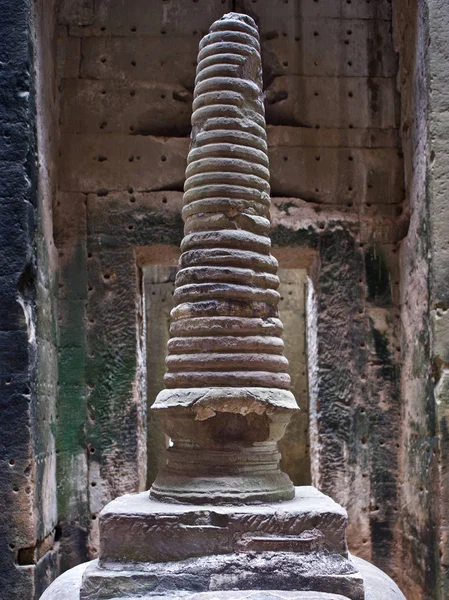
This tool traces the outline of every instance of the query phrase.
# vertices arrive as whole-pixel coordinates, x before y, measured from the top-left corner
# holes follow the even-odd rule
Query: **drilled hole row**
[[[316,155],[315,158],[315,160],[319,162],[321,160],[321,156],[320,155]],[[347,160],[352,162],[354,159],[355,158],[351,155],[350,155],[346,158],[349,159]],[[289,158],[289,157],[284,155],[283,158],[284,162],[288,162]],[[372,184],[368,184],[368,187],[371,188],[373,187]]]
[[[289,68],[289,60],[282,60],[282,67]],[[99,59],[102,64],[107,64],[107,58],[104,56]],[[133,67],[137,66],[137,60],[131,60],[129,64]],[[353,60],[348,60],[345,64],[349,67],[353,66]],[[319,67],[319,61],[315,60],[312,64],[316,67]],[[165,61],[160,61],[160,66],[163,67],[165,66]],[[192,64],[193,68],[197,66],[197,62],[193,61]],[[344,43],[348,46],[350,42],[347,39]],[[300,41],[300,37],[295,37],[295,41]],[[104,94],[107,92],[103,89],[102,93]]]
[[[107,157],[103,155],[98,155],[95,157],[93,157],[93,161],[94,160],[101,163],[109,161]],[[128,162],[132,163],[132,162],[141,160],[141,156],[137,155],[136,156],[132,155],[128,157]],[[160,161],[163,162],[167,162],[168,158],[165,154],[160,156]]]

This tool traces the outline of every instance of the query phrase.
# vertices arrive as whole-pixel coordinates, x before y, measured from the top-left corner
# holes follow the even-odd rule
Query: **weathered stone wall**
[[[402,581],[411,598],[421,598],[424,588],[428,597],[438,597],[437,548],[436,516],[432,512],[432,494],[437,492],[435,451],[436,447],[434,405],[432,387],[429,308],[429,244],[427,194],[427,89],[425,7],[421,2],[401,2],[395,16],[397,44],[402,47],[399,81],[402,93],[402,136],[405,161],[406,203],[404,208],[409,220],[409,228],[401,248],[401,339],[402,371],[401,384],[403,429],[401,439],[401,511]]]
[[[402,135],[405,161],[406,205],[409,227],[401,249],[401,322],[403,433],[401,441],[401,522],[399,543],[402,550],[402,582],[408,598],[447,598],[449,593],[447,577],[448,558],[447,511],[447,411],[448,402],[447,367],[449,341],[447,319],[449,258],[447,248],[449,221],[447,195],[448,186],[447,123],[449,58],[448,53],[449,9],[447,2],[404,0],[397,4],[394,19],[397,46],[401,51],[399,82],[402,98]]]
[[[232,9],[247,12],[259,22],[262,40],[273,203],[273,240],[283,253],[281,267],[309,269],[315,290],[318,351],[312,368],[314,381],[312,432],[314,444],[313,482],[349,508],[351,547],[397,576],[394,541],[398,508],[397,478],[400,426],[398,327],[398,244],[406,230],[401,215],[404,192],[399,134],[399,97],[396,91],[397,57],[393,49],[390,2],[303,1],[261,2],[219,0],[128,2],[125,11],[121,1],[80,2],[64,0],[57,14],[61,101],[60,179],[56,218],[56,238],[61,255],[60,311],[61,323],[59,462],[62,530],[67,532],[67,549],[74,549],[68,565],[96,552],[96,516],[100,507],[116,494],[145,487],[146,419],[138,386],[143,389],[142,354],[137,345],[144,327],[140,269],[147,264],[164,264],[148,258],[148,246],[178,246],[181,236],[180,211],[198,41],[215,18]],[[307,408],[307,393],[298,399]],[[301,451],[307,454],[305,434]]]
[[[56,352],[57,335],[55,302],[57,279],[51,208],[55,184],[55,83],[52,54],[53,33],[52,18],[44,20],[43,2],[0,2],[0,60],[2,67],[0,78],[0,198],[2,247],[0,273],[2,293],[1,327],[0,424],[0,566],[0,598],[37,598],[58,573],[57,556],[54,545],[57,522],[54,431],[56,418],[57,357]],[[50,16],[53,11],[49,1]]]
[[[431,235],[430,253],[432,258],[430,264],[430,319],[431,323],[433,390],[435,401],[436,430],[439,445],[438,464],[438,493],[433,497],[437,505],[433,507],[431,514],[437,521],[439,526],[438,549],[433,550],[432,561],[439,557],[439,593],[442,598],[449,597],[449,491],[449,326],[449,206],[448,200],[449,186],[448,120],[449,98],[449,52],[448,48],[449,26],[449,5],[441,0],[428,0],[429,18],[428,26],[430,45],[430,55],[428,61],[429,101],[430,112],[428,120],[430,145],[428,149],[429,205],[429,228]]]
[[[35,463],[35,505],[33,511],[36,530],[36,542],[24,551],[25,561],[35,570],[35,599],[39,598],[46,587],[59,573],[59,557],[57,551],[58,529],[55,430],[58,418],[57,399],[58,369],[58,332],[57,313],[58,259],[53,237],[53,206],[57,185],[58,117],[58,93],[55,74],[55,14],[53,1],[39,0],[34,6],[35,81],[37,160],[38,170],[37,193],[37,233],[35,241],[35,250],[37,258],[36,271],[36,367],[37,371],[36,392],[36,404],[32,412],[33,456]]]

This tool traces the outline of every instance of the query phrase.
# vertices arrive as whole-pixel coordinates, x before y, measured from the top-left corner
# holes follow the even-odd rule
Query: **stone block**
[[[3,309],[0,315],[0,331],[4,332],[7,331],[21,330],[25,332],[27,328],[26,312],[24,310],[23,304],[17,299],[17,286],[20,279],[20,273],[12,273],[7,275],[0,275],[0,288],[4,294]]]
[[[82,78],[106,80],[110,79],[126,81],[151,81],[155,83],[160,83],[180,85],[192,91],[195,74],[199,37],[192,36],[188,37],[120,37],[91,37],[82,39],[82,50],[83,60],[81,65],[80,74]]]
[[[278,290],[281,295],[279,306],[280,317],[284,327],[283,339],[285,346],[285,354],[289,362],[289,372],[292,382],[292,391],[301,410],[295,413],[287,426],[286,432],[278,445],[282,454],[281,469],[289,475],[295,485],[310,485],[310,463],[308,437],[308,398],[305,347],[305,329],[306,325],[305,312],[305,293],[307,282],[307,270],[297,268],[287,269],[281,269],[277,272],[281,282]]]
[[[364,600],[363,579],[348,560],[315,553],[300,556],[294,553],[279,553],[270,552],[261,554],[234,554],[223,557],[203,557],[179,563],[167,563],[146,571],[123,570],[113,571],[96,568],[95,563],[86,569],[80,596],[80,600],[112,600],[121,597],[134,598],[139,597],[166,596],[173,598],[189,596],[188,592],[215,592],[234,590],[315,590],[335,594],[355,600]]]
[[[204,506],[162,503],[150,499],[147,493],[126,496],[116,499],[103,510],[100,516],[101,550],[99,564],[93,563],[85,571],[80,597],[84,600],[153,595],[232,590],[308,590],[341,594],[353,600],[362,600],[364,596],[363,580],[347,556],[345,536],[346,514],[342,508],[311,486],[296,489],[296,499],[287,502],[249,506]]]
[[[352,201],[354,196],[372,203],[378,201],[386,203],[387,199],[394,203],[402,200],[401,175],[401,160],[396,150],[388,149],[369,150],[345,148],[310,148],[279,146],[275,148],[269,146],[269,153],[271,172],[271,191],[273,196],[285,196],[295,197],[314,202],[328,204],[345,204]]]
[[[147,334],[146,338],[147,368],[147,403],[148,409],[154,402],[158,394],[164,387],[163,378],[166,370],[165,359],[167,344],[169,336],[170,312],[174,305],[173,292],[177,268],[172,266],[149,265],[143,268]],[[165,451],[167,447],[168,438],[164,433],[158,418],[151,410],[147,410],[148,427],[147,452],[147,489],[152,485],[160,468],[165,465]]]
[[[66,25],[75,25],[83,27],[92,23],[94,16],[94,0],[62,0],[59,6],[58,19],[59,23]]]
[[[82,298],[66,298],[65,302],[61,302],[59,308],[59,318],[58,320],[60,329],[59,336],[59,348],[84,348],[85,344],[86,324],[86,300]]]
[[[0,124],[0,152],[1,160],[4,161],[4,168],[12,166],[16,163],[20,164],[26,161],[27,151],[26,143],[29,135],[29,128],[25,122],[18,123],[1,121]]]
[[[35,566],[34,571],[35,593],[35,598],[40,598],[46,589],[59,574],[59,567],[58,554],[56,550],[48,550],[45,555],[40,558]]]
[[[90,444],[89,463],[91,512],[95,512],[112,498],[126,491],[137,491],[145,483],[145,457],[141,449],[145,441],[146,431],[145,406],[140,397],[139,378],[140,358],[135,342],[140,336],[138,317],[139,304],[138,290],[139,286],[138,271],[133,250],[128,248],[112,249],[88,244],[88,284],[90,288],[87,309],[87,346],[86,371],[88,418],[86,428],[87,443]]]
[[[354,147],[365,148],[397,148],[399,144],[399,140],[398,131],[394,129],[384,130],[365,128],[340,129],[330,128],[317,128],[286,126],[273,126],[269,122],[267,127],[268,141],[269,147],[284,146],[327,147],[345,147],[350,148]]]
[[[151,136],[128,136],[117,134],[100,135],[96,134],[68,135],[63,137],[60,176],[60,188],[64,191],[76,191],[87,192],[127,190],[132,187],[139,191],[149,191],[167,188],[182,191],[185,177],[184,173],[188,148],[188,139],[180,138],[158,138]]]
[[[62,311],[70,311],[70,302],[82,299],[86,300],[88,294],[87,283],[87,251],[85,239],[81,238],[74,242],[66,245],[59,251],[60,267],[58,285],[58,296]],[[83,209],[85,209],[84,201],[83,203]]]
[[[325,592],[265,590],[257,590],[223,591],[218,590],[207,592],[199,592],[191,594],[187,592],[177,592],[171,589],[168,593],[171,599],[196,600],[237,600],[250,598],[252,600],[344,600],[348,598],[334,593],[329,594]],[[405,600],[405,598],[393,580],[376,568],[365,561],[353,556],[352,559],[359,569],[365,583],[365,600]],[[83,576],[95,567],[95,562],[81,564],[60,576],[44,594],[40,600],[59,600],[64,593],[64,600],[78,600]],[[138,596],[142,600],[167,600],[167,595],[160,590],[156,590],[150,595]],[[128,596],[129,600],[137,600],[137,598]]]
[[[438,363],[449,363],[449,309],[442,309],[438,308],[431,311],[431,321],[433,332],[434,344],[433,353],[434,351],[434,356]]]
[[[267,104],[266,109],[267,122],[276,125],[291,125],[310,128],[318,125],[322,128],[332,128],[389,129],[397,127],[399,115],[395,82],[394,78],[339,77],[321,77],[281,76],[275,78],[266,91]]]
[[[142,0],[136,0],[128,3],[124,12],[122,0],[101,0],[95,3],[95,9],[94,18],[88,26],[78,28],[76,23],[72,23],[69,30],[71,35],[92,36],[165,36],[169,37],[178,36],[181,32],[195,36],[198,43],[201,36],[205,34],[213,22],[232,9],[232,0],[212,0],[202,1],[198,0],[187,3],[174,0],[164,0],[164,2],[149,2]]]
[[[181,220],[182,192],[166,192],[132,193],[128,192],[111,193],[104,197],[91,194],[88,198],[88,230],[90,239],[107,246],[146,246],[152,244],[172,244],[178,246],[182,238],[183,225]]]
[[[295,539],[298,548],[306,550],[312,544],[318,543],[320,548],[344,556],[346,552],[345,527],[346,529],[346,511],[314,488],[305,486],[297,489],[296,498],[287,502],[247,506],[234,506],[170,504],[149,499],[148,493],[124,496],[115,500],[104,508],[100,516],[101,546],[100,560],[103,567],[114,561],[155,562],[177,561],[204,555],[223,554],[244,551],[245,545],[259,549],[269,546],[270,540],[278,541],[280,551]]]
[[[61,125],[64,131],[70,133],[118,133],[138,135],[158,135],[183,137],[189,135],[192,94],[180,85],[134,81],[79,79],[67,79],[62,82],[61,103]],[[85,107],[82,111],[77,110],[79,106]]]
[[[206,592],[191,595],[188,600],[278,600],[347,600],[347,596],[342,596],[338,594],[329,594],[325,592],[303,592],[270,590],[262,591],[246,590],[248,591],[240,590],[242,591]]]
[[[69,78],[75,78],[79,76],[79,71],[81,59],[81,43],[79,38],[67,35],[66,28],[62,27],[57,29],[56,50],[56,70],[58,78],[62,79]]]
[[[35,214],[33,205],[28,201],[17,198],[2,198],[2,184],[0,181],[0,220],[2,224],[2,244],[8,248],[8,253],[4,252],[0,257],[0,276],[6,276],[17,275],[17,282],[20,294],[24,291],[23,287],[27,284],[27,263],[31,260],[32,252],[32,244],[29,237],[33,235],[35,222]],[[6,171],[0,166],[0,179],[4,177],[7,179]],[[17,296],[17,290],[14,290],[14,296]],[[11,168],[12,171],[16,170]]]
[[[72,246],[86,237],[86,198],[85,194],[77,193],[58,192],[53,213],[54,240],[56,245],[60,248],[64,246]],[[68,261],[62,260],[63,265]]]
[[[292,18],[283,20],[278,29],[270,25],[262,47],[264,64],[264,78],[267,83],[272,77],[283,75],[359,77],[395,77],[397,72],[397,57],[393,49],[389,22],[381,20],[375,22],[368,20],[362,20],[326,18],[313,18],[303,19]],[[378,48],[382,48],[382,52],[378,54]],[[265,34],[262,29],[262,40]]]
[[[347,0],[321,0],[317,2],[313,0],[290,0],[290,2],[274,3],[262,3],[256,7],[251,7],[251,3],[247,0],[238,0],[237,4],[245,5],[237,8],[244,8],[248,10],[248,14],[255,12],[262,35],[271,29],[281,29],[299,17],[304,19],[321,18],[344,20],[356,19],[365,20],[391,20],[391,3],[387,0],[379,0],[374,5],[369,2],[347,2]]]

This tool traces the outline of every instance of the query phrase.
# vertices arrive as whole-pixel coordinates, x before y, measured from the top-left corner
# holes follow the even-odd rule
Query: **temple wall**
[[[409,228],[401,248],[401,327],[403,421],[405,425],[401,441],[401,535],[403,584],[410,598],[447,598],[449,591],[447,577],[448,553],[447,520],[447,414],[448,400],[447,373],[448,325],[447,321],[448,263],[447,245],[449,220],[447,197],[448,178],[447,139],[448,58],[447,39],[449,28],[449,9],[446,2],[431,1],[424,3],[409,0],[398,4],[395,16],[396,43],[402,49],[399,81],[403,102],[402,126],[407,204],[405,208],[409,219]]]
[[[2,302],[0,334],[1,355],[0,396],[0,598],[37,598],[58,573],[57,536],[56,462],[54,430],[57,418],[56,400],[57,396],[57,257],[53,240],[52,205],[56,182],[55,150],[57,146],[57,98],[54,72],[52,2],[46,3],[50,17],[46,13],[42,2],[0,2],[0,50],[2,69],[0,77],[0,116],[1,138],[0,148],[1,270],[0,279]]]
[[[170,293],[182,230],[180,215],[197,46],[212,21],[229,10],[246,11],[259,22],[262,40],[272,192],[273,245],[280,263],[287,348],[296,382],[295,391],[303,412],[283,443],[285,466],[299,484],[311,481],[348,509],[350,550],[386,570],[403,588],[407,598],[446,598],[449,594],[444,578],[448,560],[447,527],[447,222],[447,40],[449,21],[445,0],[301,0],[127,0],[72,0],[37,3],[35,20],[28,1],[0,2],[2,12],[0,50],[9,63],[0,103],[0,125],[7,137],[0,144],[0,196],[2,243],[12,249],[0,267],[6,308],[0,313],[3,374],[0,378],[1,403],[0,502],[6,513],[1,522],[0,579],[9,598],[36,598],[57,573],[96,555],[98,548],[98,513],[107,502],[121,493],[146,489],[153,476],[162,439],[147,409],[160,384]]]

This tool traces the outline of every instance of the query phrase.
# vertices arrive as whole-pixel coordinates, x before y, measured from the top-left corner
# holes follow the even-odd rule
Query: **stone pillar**
[[[277,445],[293,412],[299,409],[289,387],[288,362],[283,354],[282,327],[277,307],[280,297],[278,291],[277,262],[270,252],[270,193],[259,37],[254,21],[246,15],[231,13],[214,23],[200,44],[193,107],[191,143],[186,174],[183,215],[185,230],[176,287],[165,379],[166,389],[160,393],[153,407],[159,414],[165,431],[174,444],[167,450],[167,464],[159,473],[151,490],[152,497],[162,500],[198,503],[245,503],[286,500],[294,496],[294,486],[279,467],[280,456]]]

